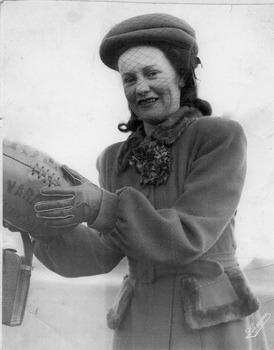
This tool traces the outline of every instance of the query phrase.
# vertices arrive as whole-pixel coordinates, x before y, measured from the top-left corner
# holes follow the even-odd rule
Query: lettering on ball
[[[30,187],[27,187],[23,184],[17,184],[17,182],[15,181],[8,180],[7,186],[7,190],[8,194],[11,194],[15,196],[23,199],[23,200],[31,205],[33,205],[38,201],[41,199],[40,194],[37,195]]]

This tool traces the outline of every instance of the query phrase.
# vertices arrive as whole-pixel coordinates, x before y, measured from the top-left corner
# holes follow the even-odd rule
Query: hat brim
[[[113,69],[118,70],[118,60],[121,54],[133,46],[146,45],[152,45],[156,46],[161,43],[166,43],[176,47],[179,47],[186,52],[181,58],[186,62],[182,62],[186,68],[197,68],[196,58],[198,51],[198,46],[194,37],[179,28],[165,27],[160,28],[154,28],[137,30],[108,37],[105,37],[100,48],[100,56],[104,64]]]

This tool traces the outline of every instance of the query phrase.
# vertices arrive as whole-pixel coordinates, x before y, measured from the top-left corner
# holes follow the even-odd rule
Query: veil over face
[[[142,47],[158,48],[165,56],[174,69],[185,82],[179,81],[180,91],[180,107],[186,106],[197,108],[204,115],[211,115],[212,111],[210,104],[206,101],[198,99],[195,70],[201,62],[198,56],[199,47],[196,38],[195,30],[185,21],[172,15],[161,13],[153,13],[133,17],[125,20],[115,26],[106,34],[101,43],[100,48],[100,57],[103,63],[110,68],[119,71],[121,67],[120,57],[133,48]],[[139,105],[133,103],[130,97],[129,104],[129,108],[131,113],[130,118],[126,123],[120,123],[117,128],[123,132],[136,131],[143,123],[140,117],[140,111],[144,117],[150,108],[146,108],[146,112],[144,115],[144,108]],[[157,121],[155,118],[148,120],[151,124],[145,126],[158,124],[178,109],[177,102],[174,103],[174,95],[172,92],[173,108],[169,108],[166,99],[162,107]],[[149,101],[160,107],[160,102],[164,100]],[[125,92],[128,99],[128,91],[125,91]],[[173,93],[176,90],[172,89]],[[156,96],[152,95],[153,99]]]
[[[137,46],[129,49],[119,57],[118,64],[119,70],[122,77],[125,95],[128,101],[130,109],[138,116],[138,118],[151,125],[156,125],[161,122],[174,113],[180,108],[180,101],[181,89],[184,85],[184,79],[175,70],[170,62],[159,48],[150,46]]]

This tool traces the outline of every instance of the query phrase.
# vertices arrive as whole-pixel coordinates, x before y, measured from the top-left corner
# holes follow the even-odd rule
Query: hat
[[[137,16],[126,20],[118,24],[105,35],[100,47],[100,56],[104,64],[113,69],[117,70],[117,64],[119,56],[132,46],[143,45],[152,45],[157,46],[157,43],[167,43],[172,46],[181,48],[184,52],[182,59],[186,68],[191,68],[195,69],[200,61],[197,57],[198,47],[195,37],[195,31],[188,23],[183,20],[171,15],[159,13],[155,13],[153,14],[149,14]]]

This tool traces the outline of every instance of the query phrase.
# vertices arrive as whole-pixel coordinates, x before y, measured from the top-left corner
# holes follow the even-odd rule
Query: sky
[[[104,66],[99,57],[99,47],[102,39],[109,29],[122,20],[141,14],[159,12],[168,13],[184,19],[195,28],[199,47],[199,56],[204,66],[197,69],[199,96],[212,104],[214,115],[239,121],[244,128],[248,141],[248,168],[247,179],[237,217],[236,238],[238,242],[238,254],[243,259],[254,257],[273,258],[274,244],[273,234],[274,172],[273,164],[274,154],[274,70],[273,66],[274,50],[274,5],[199,5],[150,3],[65,1],[5,1],[1,7],[1,68],[2,83],[1,113],[3,117],[3,137],[28,144],[48,154],[61,163],[69,165],[96,184],[98,176],[95,165],[98,155],[110,144],[124,140],[128,136],[118,132],[117,123],[128,120],[129,114],[119,74]]]

